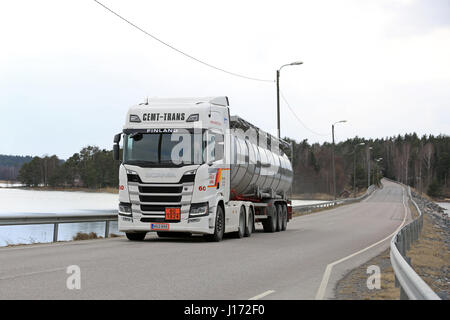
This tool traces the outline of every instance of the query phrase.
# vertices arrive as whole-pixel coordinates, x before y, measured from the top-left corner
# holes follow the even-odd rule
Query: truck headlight
[[[208,202],[205,202],[201,203],[195,203],[191,204],[189,216],[190,218],[193,217],[207,216],[209,213],[209,206]]]
[[[126,203],[120,202],[119,205],[119,215],[133,216],[132,215],[132,210],[131,205],[130,203]]]

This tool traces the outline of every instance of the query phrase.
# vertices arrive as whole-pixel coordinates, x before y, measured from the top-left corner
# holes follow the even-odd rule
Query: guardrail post
[[[403,238],[403,256],[407,256],[406,255],[408,248],[408,237],[406,229],[402,232]]]
[[[416,242],[419,238],[419,231],[418,220],[415,220],[414,223],[415,236],[415,240]]]
[[[105,233],[104,238],[108,238],[109,234],[110,221],[108,220],[106,220],[105,223]]]
[[[404,288],[400,287],[400,300],[409,300],[409,299],[406,293],[403,289]]]
[[[405,229],[406,237],[406,251],[410,250],[411,241],[410,234],[410,224],[408,224]]]
[[[53,239],[53,242],[57,242],[58,240],[58,229],[59,225],[58,223],[54,223]]]

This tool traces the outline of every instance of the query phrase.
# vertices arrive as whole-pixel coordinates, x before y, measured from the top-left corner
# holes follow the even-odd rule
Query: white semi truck
[[[120,231],[125,232],[128,239],[136,241],[143,240],[148,232],[157,232],[159,237],[202,234],[210,241],[220,241],[225,233],[232,233],[237,237],[251,236],[257,222],[261,222],[265,232],[284,231],[292,215],[288,194],[293,178],[292,166],[283,149],[290,148],[287,143],[268,134],[237,116],[230,117],[228,97],[211,97],[210,98],[150,99],[129,109],[123,131],[114,137],[114,158],[119,161],[120,141],[123,136],[123,151],[119,173],[119,197],[118,226]]]

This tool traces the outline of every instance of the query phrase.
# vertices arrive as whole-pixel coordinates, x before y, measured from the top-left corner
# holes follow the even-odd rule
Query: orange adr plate
[[[174,221],[174,220],[178,221],[180,220],[181,212],[180,208],[165,208],[165,219],[168,220]]]

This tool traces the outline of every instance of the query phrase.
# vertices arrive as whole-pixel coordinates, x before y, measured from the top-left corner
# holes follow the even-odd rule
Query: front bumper
[[[118,218],[118,227],[119,231],[124,232],[154,232],[158,231],[177,232],[187,232],[195,234],[212,234],[214,231],[214,218],[212,214],[208,216],[199,217],[181,220],[180,222],[143,222],[138,218],[131,217],[119,215]],[[163,225],[169,229],[152,229],[152,225]]]

